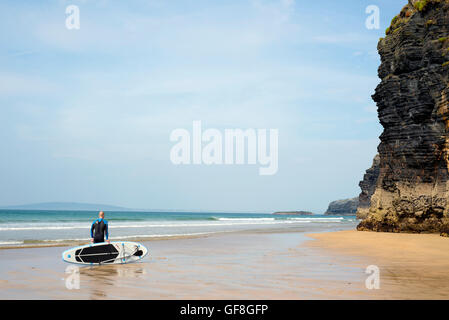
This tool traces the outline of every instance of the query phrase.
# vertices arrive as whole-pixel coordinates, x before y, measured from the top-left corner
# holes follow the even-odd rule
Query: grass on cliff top
[[[392,32],[395,32],[400,29],[403,25],[409,21],[413,14],[413,10],[411,9],[409,5],[407,5],[402,9],[400,14],[395,16],[391,21],[390,27],[386,28],[385,34],[387,35]]]
[[[387,35],[392,32],[395,32],[400,29],[400,27],[404,24],[409,21],[410,17],[409,19],[410,16],[405,16],[407,17],[403,18],[398,15],[399,16],[396,16],[392,19],[390,27],[387,28],[385,32],[386,36]]]
[[[415,9],[419,11],[420,12],[424,11],[428,6],[430,4],[436,4],[446,0],[420,0],[414,4]]]
[[[408,22],[413,15],[415,11],[422,12],[429,8],[429,4],[438,4],[445,1],[449,1],[449,0],[421,0],[414,3],[413,8],[409,4],[404,7],[399,15],[396,16],[392,19],[390,27],[387,28],[385,32],[386,35],[390,34],[390,33],[398,31],[404,24]],[[436,22],[432,20],[427,20],[426,27],[428,27],[431,25],[436,24]]]
[[[425,9],[429,1],[427,0],[421,0],[417,2],[414,5],[414,6],[417,10],[421,12],[422,11]]]

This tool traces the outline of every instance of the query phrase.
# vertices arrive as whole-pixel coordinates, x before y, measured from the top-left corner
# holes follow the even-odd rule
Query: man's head
[[[103,211],[100,211],[99,214],[99,218],[103,219],[105,215]]]

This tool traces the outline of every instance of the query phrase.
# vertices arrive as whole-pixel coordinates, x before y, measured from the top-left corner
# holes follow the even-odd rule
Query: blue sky
[[[75,0],[71,1],[1,1],[0,9],[0,146],[3,151],[0,160],[0,205],[55,201],[106,203],[136,208],[240,211],[311,210],[321,214],[332,200],[357,196],[360,192],[358,183],[375,155],[381,128],[371,96],[379,81],[377,71],[380,61],[376,51],[377,43],[393,17],[406,4],[405,0],[353,1],[251,0],[227,1],[142,1]],[[169,160],[171,131],[177,128],[191,129],[193,120],[201,120],[204,128],[275,128],[279,130],[279,172],[273,176],[259,176],[256,166],[174,166]],[[377,5],[380,9],[380,30],[368,30],[365,26],[367,5]],[[65,8],[73,4],[80,8],[80,30],[67,30]]]

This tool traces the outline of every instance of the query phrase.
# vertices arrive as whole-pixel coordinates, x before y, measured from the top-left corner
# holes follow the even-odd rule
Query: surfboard
[[[145,257],[148,253],[147,248],[141,244],[134,242],[129,242],[118,242],[89,244],[69,249],[62,253],[62,257],[63,261],[71,263],[86,265],[120,264],[129,263],[139,261]]]

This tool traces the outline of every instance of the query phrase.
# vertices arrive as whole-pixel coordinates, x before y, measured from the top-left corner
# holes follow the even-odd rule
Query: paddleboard
[[[120,264],[135,262],[144,258],[148,253],[147,248],[141,244],[134,242],[124,241],[126,242],[112,242],[108,244],[107,242],[84,245],[67,250],[62,253],[62,257],[63,261],[71,263],[86,265]]]

